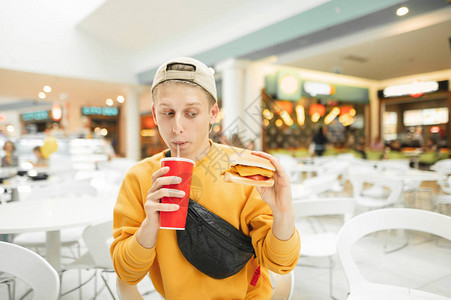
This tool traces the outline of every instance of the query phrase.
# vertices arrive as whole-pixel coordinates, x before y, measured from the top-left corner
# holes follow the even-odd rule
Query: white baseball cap
[[[205,64],[195,59],[188,57],[178,57],[170,60],[162,64],[158,69],[154,77],[151,89],[152,92],[157,85],[165,81],[172,80],[180,80],[189,81],[195,83],[205,89],[215,100],[217,103],[217,94],[215,80],[213,73]],[[194,71],[190,71],[168,70],[168,66],[172,65],[175,64],[182,64],[189,65],[194,67]]]

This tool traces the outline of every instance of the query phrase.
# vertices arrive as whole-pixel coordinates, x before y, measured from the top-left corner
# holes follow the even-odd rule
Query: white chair
[[[433,191],[429,188],[421,187],[422,180],[407,180],[403,179],[403,191],[405,195],[411,194],[410,201],[416,204],[417,196],[420,192],[427,193],[429,194],[427,198],[430,199],[433,197]],[[377,165],[378,170],[382,172],[398,172],[407,171],[411,169],[409,165],[409,160],[405,159],[396,159],[392,160],[386,160],[378,162]]]
[[[0,285],[6,285],[8,293],[9,299],[10,300],[14,300],[15,298],[15,280],[14,276],[3,272],[0,272]]]
[[[273,288],[273,294],[270,300],[289,300],[292,298],[294,287],[294,272],[292,271],[287,274],[280,274],[270,271],[270,275]]]
[[[329,287],[330,295],[333,299],[333,277],[334,257],[336,253],[336,246],[339,228],[341,228],[342,224],[348,220],[353,216],[355,209],[355,201],[351,198],[317,198],[309,200],[294,200],[293,204],[296,214],[296,226],[301,235],[301,246],[300,257],[321,257],[328,258],[329,266]],[[341,220],[338,226],[331,229],[324,229],[322,224],[313,228],[312,233],[306,233],[307,230],[301,221],[307,217],[320,217],[322,216],[340,216]],[[311,266],[304,264],[301,259],[298,265],[303,266]],[[309,224],[314,225],[311,221]]]
[[[403,184],[401,180],[397,180],[385,177],[379,174],[371,173],[354,173],[349,175],[353,190],[353,196],[359,206],[369,209],[373,209],[389,207],[403,204]],[[369,193],[368,191],[375,187],[383,193]]]
[[[110,253],[110,246],[113,238],[112,237],[113,221],[109,220],[101,223],[91,225],[86,228],[83,233],[83,240],[87,248],[87,252],[74,262],[67,266],[65,270],[76,269],[94,269],[96,272],[93,277],[86,280],[89,281],[93,278],[96,278],[97,271],[99,270],[101,278],[113,299],[117,299],[113,290],[109,285],[106,273],[115,273]],[[131,289],[132,296],[134,294],[133,290],[130,286],[122,282],[118,287],[124,285],[125,294],[129,295]],[[156,292],[155,288],[145,292],[144,295],[155,292]],[[64,295],[70,293],[79,287],[77,287],[64,293]],[[95,292],[97,295],[97,279],[95,285]],[[124,297],[124,299],[135,299],[137,298],[132,298]],[[83,285],[87,282],[80,284]],[[119,290],[118,293],[120,295]]]
[[[299,170],[298,165],[299,167],[299,162],[293,157],[289,155],[285,154],[275,154],[275,155],[279,160],[279,161],[290,178],[291,182],[294,183],[300,182],[302,179],[302,171]]]
[[[65,267],[64,271],[75,269],[95,269],[95,274],[87,280],[87,282],[82,283],[77,287],[63,293],[62,295],[65,295],[79,288],[94,278],[96,280],[95,289],[95,293],[97,293],[97,279],[96,281],[97,270],[101,270],[101,277],[111,296],[115,299],[115,295],[110,287],[109,287],[107,279],[104,274],[108,272],[115,273],[111,258],[109,248],[109,241],[112,237],[113,220],[108,221],[88,226],[84,229],[82,236],[85,244],[87,248],[87,252],[69,265]]]
[[[350,163],[344,159],[339,161],[333,161],[327,162],[320,167],[318,171],[318,176],[327,175],[336,175],[337,179],[333,186],[330,189],[330,191],[335,192],[343,192],[344,188],[344,185],[347,180],[348,168]]]
[[[437,196],[435,206],[436,206],[436,210],[439,212],[445,213],[443,209],[443,207],[447,207],[451,205],[451,176],[448,176],[448,177],[438,182],[441,191],[440,192]],[[447,214],[448,210],[446,210]]]
[[[10,243],[0,242],[0,271],[13,275],[27,283],[33,289],[33,298],[38,300],[43,299],[54,300],[58,299],[60,284],[58,274],[48,262],[36,253],[23,247]]]
[[[305,179],[302,183],[303,187],[311,192],[311,197],[317,197],[326,192],[332,191],[335,186],[340,184],[338,178],[338,173],[330,173],[321,175]]]
[[[438,161],[432,165],[430,166],[430,170],[431,170],[435,171],[444,175],[451,175],[451,159],[444,159]]]
[[[389,170],[408,170],[410,167],[409,163],[410,163],[408,159],[392,159],[388,160],[384,160],[378,161],[376,165],[378,170],[380,171]]]
[[[354,244],[363,237],[367,235],[381,230],[402,229],[413,230],[433,234],[451,241],[451,217],[433,212],[418,209],[402,208],[386,208],[367,212],[357,216],[347,222],[339,232],[337,249],[339,258],[350,287],[350,292],[347,299],[363,299],[367,300],[378,299],[426,299],[430,300],[435,299],[451,299],[449,298],[410,288],[372,282],[363,277],[355,260],[352,255],[351,249]]]

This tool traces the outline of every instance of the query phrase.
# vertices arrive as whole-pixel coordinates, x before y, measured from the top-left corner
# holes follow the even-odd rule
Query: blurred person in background
[[[365,139],[363,136],[359,138],[357,143],[356,144],[354,148],[355,151],[361,155],[363,159],[367,159],[366,148],[366,144]]]
[[[438,147],[438,146],[434,139],[430,138],[428,138],[424,144],[423,143],[422,148],[423,152],[437,152],[439,150]]]
[[[384,143],[383,142],[379,136],[373,140],[373,141],[370,146],[371,150],[379,151],[383,151],[385,147]]]
[[[2,157],[1,164],[2,167],[17,167],[18,165],[18,158],[14,153],[16,149],[15,144],[11,141],[6,141],[3,147],[4,152],[5,150],[5,155],[6,156]]]
[[[316,156],[322,156],[326,149],[327,139],[326,135],[325,134],[325,128],[326,127],[320,126],[317,132],[313,137],[314,148],[314,152]]]
[[[43,156],[41,148],[41,146],[37,146],[33,148],[33,153],[34,153],[36,157],[36,161],[37,162],[33,163],[34,167],[48,167],[49,165],[49,160]]]
[[[392,140],[391,142],[390,140],[389,146],[385,148],[383,156],[383,159],[402,159],[406,157],[402,154],[402,145],[400,141],[398,140]]]
[[[113,142],[111,138],[106,138],[104,139],[105,145],[105,153],[107,156],[109,161],[114,160],[112,159],[116,158],[116,153],[113,146]]]

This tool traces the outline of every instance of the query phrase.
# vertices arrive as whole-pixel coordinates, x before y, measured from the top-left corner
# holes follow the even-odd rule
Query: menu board
[[[449,119],[448,108],[438,108],[411,110],[404,111],[403,116],[403,124],[406,126],[431,125],[438,124],[444,124],[448,123]]]

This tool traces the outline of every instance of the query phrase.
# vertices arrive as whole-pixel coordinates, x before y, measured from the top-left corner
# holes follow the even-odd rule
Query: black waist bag
[[[190,198],[185,229],[177,231],[177,239],[179,247],[186,260],[200,271],[209,276],[216,279],[223,279],[238,273],[255,253],[250,238],[223,219],[208,210]]]

